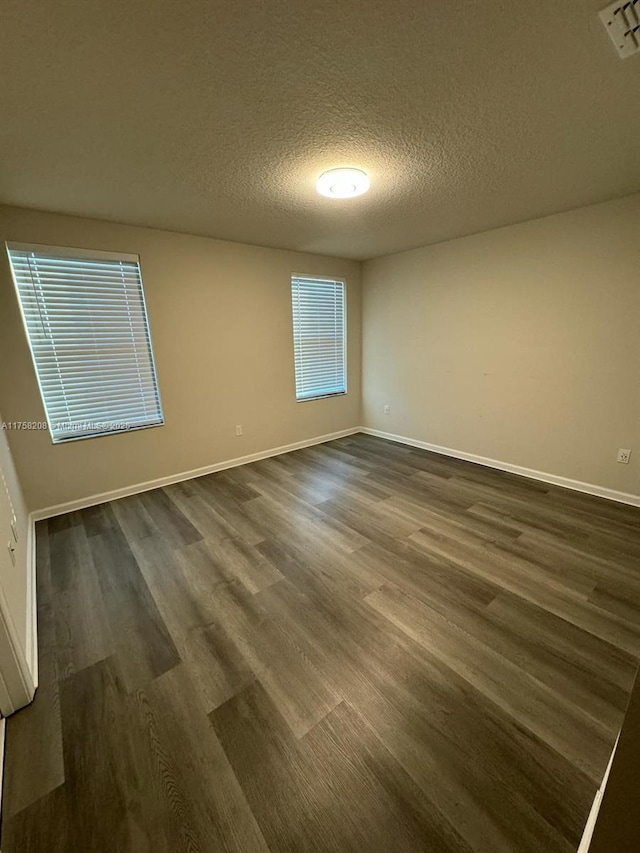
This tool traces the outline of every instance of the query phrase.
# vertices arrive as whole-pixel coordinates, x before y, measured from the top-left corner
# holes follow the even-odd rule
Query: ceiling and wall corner
[[[237,0],[131,3],[127,0],[57,4],[37,0],[4,0],[0,9],[0,201],[12,205],[221,238],[234,241],[360,259],[388,254],[629,194],[640,190],[640,109],[637,96],[640,58],[619,59],[598,16],[604,0],[538,0],[534,3],[476,0],[450,4],[412,0],[326,0],[321,4],[284,0],[238,5]],[[369,194],[345,201],[321,198],[314,189],[318,174],[338,165],[365,169],[372,181]]]

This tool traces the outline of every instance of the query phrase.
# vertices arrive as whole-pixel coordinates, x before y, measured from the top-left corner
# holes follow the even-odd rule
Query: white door
[[[4,431],[0,429],[0,714],[5,717],[21,708],[32,700],[35,690],[34,677],[30,671],[25,652],[18,637],[10,606],[12,595],[6,595],[12,584],[15,586],[19,579],[18,572],[25,572],[25,566],[16,564],[18,549],[15,532],[14,502],[11,498],[2,465],[4,460],[10,465],[9,449]],[[26,544],[21,542],[20,552],[24,553]]]

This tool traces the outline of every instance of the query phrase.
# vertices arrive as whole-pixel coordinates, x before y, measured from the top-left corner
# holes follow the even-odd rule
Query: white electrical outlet
[[[390,406],[389,404],[385,404],[383,408],[383,414],[386,415],[390,415]]]
[[[15,547],[12,542],[7,542],[7,546],[10,556],[11,561],[13,566],[15,566]]]
[[[243,434],[243,430],[242,425],[236,425],[236,436],[242,436]]]
[[[629,449],[624,449],[620,448],[618,452],[617,457],[617,462],[619,463],[628,464],[630,460],[631,450]]]

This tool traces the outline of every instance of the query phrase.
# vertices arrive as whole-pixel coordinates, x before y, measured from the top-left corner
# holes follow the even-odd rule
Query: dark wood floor
[[[640,511],[373,438],[356,436],[56,518],[37,525],[41,685],[33,705],[8,720],[2,853],[196,853],[284,851],[483,853],[568,853],[575,850],[622,719],[640,653]]]

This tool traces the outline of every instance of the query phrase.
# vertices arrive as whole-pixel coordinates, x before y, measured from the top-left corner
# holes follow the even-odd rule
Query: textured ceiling
[[[620,61],[596,13],[607,0],[456,0],[55,0],[3,0],[0,6],[0,202],[212,236],[244,242],[357,258],[373,257],[640,191],[640,56]],[[372,191],[356,200],[331,200],[316,195],[314,184],[318,173],[337,165],[356,165],[371,174]]]

